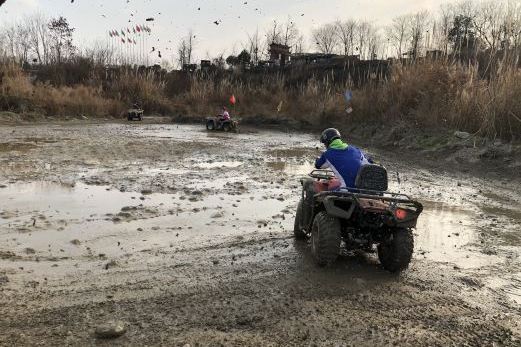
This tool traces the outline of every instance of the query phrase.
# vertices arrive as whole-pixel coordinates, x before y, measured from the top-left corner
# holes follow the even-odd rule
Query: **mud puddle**
[[[122,192],[108,186],[88,185],[80,182],[76,183],[37,182],[12,184],[1,190],[1,197],[6,203],[0,211],[0,241],[2,248],[9,249],[18,261],[66,260],[70,262],[83,258],[98,260],[99,253],[105,258],[120,258],[130,254],[165,248],[180,249],[214,243],[222,238],[249,233],[282,233],[292,225],[291,203],[269,197],[266,192],[261,196],[243,194],[234,190],[221,194],[206,194],[204,189],[226,186],[227,179],[208,180],[208,185],[194,184],[185,186],[186,191],[174,194]],[[48,277],[64,271],[53,269],[51,263],[47,269],[41,264],[25,264],[26,268],[38,269],[39,276]]]
[[[13,151],[0,151],[0,287],[0,305],[7,326],[4,340],[26,346],[42,341],[57,345],[69,337],[72,345],[92,344],[91,328],[99,318],[119,318],[132,322],[123,344],[161,344],[182,345],[186,343],[256,345],[282,345],[330,344],[332,334],[338,334],[334,341],[344,341],[364,331],[360,341],[370,345],[441,345],[482,344],[515,345],[509,336],[519,336],[518,312],[521,286],[519,191],[495,181],[425,170],[419,163],[384,162],[390,172],[390,190],[407,193],[426,206],[415,232],[415,254],[410,268],[400,277],[383,271],[375,254],[346,254],[330,269],[317,268],[311,259],[309,244],[293,242],[292,233],[295,208],[300,197],[299,178],[308,174],[318,153],[316,135],[263,131],[234,134],[205,132],[201,126],[124,124],[0,127],[0,134],[10,150],[24,139],[38,139],[24,156],[15,156]],[[331,329],[332,318],[344,327],[353,327],[348,337],[343,329]],[[49,333],[49,321],[64,325]],[[271,336],[252,343],[252,336],[265,336]],[[218,340],[234,335],[238,340]]]
[[[480,248],[481,240],[479,227],[474,223],[480,218],[478,212],[437,202],[424,202],[424,211],[419,219],[415,235],[415,255],[438,262],[449,263],[461,268],[477,268],[498,263],[501,259],[490,254],[483,254]]]

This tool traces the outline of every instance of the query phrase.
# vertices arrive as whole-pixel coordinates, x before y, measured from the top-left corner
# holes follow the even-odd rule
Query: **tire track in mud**
[[[72,215],[71,205],[53,201],[53,190],[45,193],[53,208],[38,207],[24,212],[22,207],[8,208],[0,221],[0,250],[6,257],[0,261],[0,288],[0,345],[48,344],[99,345],[92,332],[97,323],[116,318],[129,323],[129,331],[113,345],[295,345],[366,346],[394,344],[407,346],[486,345],[518,346],[521,334],[519,306],[514,303],[520,270],[519,249],[514,242],[519,221],[515,214],[500,215],[499,211],[481,211],[482,204],[500,207],[506,202],[487,192],[495,192],[515,206],[521,195],[518,188],[501,195],[503,184],[469,176],[422,169],[418,163],[401,162],[377,152],[391,172],[400,171],[401,184],[392,183],[396,189],[433,202],[428,208],[446,218],[445,226],[455,228],[440,234],[435,243],[421,237],[411,268],[398,278],[382,270],[374,255],[346,254],[331,269],[316,268],[309,256],[309,245],[293,242],[290,231],[299,190],[298,176],[304,175],[317,152],[312,135],[262,131],[236,135],[207,133],[194,126],[105,124],[101,125],[64,124],[57,126],[0,127],[6,143],[26,141],[35,145],[24,149],[24,158],[11,151],[0,152],[0,162],[4,163],[0,184],[10,187],[41,180],[75,185],[59,196],[88,201],[88,196],[101,196],[94,215]],[[38,237],[50,239],[31,255],[21,253]],[[439,232],[440,217],[431,219],[419,233]],[[42,214],[49,221],[32,227],[32,217]],[[502,229],[510,230],[512,237],[505,239]],[[23,226],[28,232],[21,233],[12,226]],[[435,256],[438,247],[446,253]],[[62,218],[68,225],[59,229]],[[10,205],[18,203],[15,193]],[[478,265],[462,266],[479,260]],[[80,244],[69,244],[76,237]]]

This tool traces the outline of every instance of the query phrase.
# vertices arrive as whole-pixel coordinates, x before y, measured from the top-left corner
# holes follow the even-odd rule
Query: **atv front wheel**
[[[406,270],[412,258],[414,243],[412,231],[410,229],[402,228],[398,228],[393,231],[389,240],[378,245],[378,257],[383,267],[390,272],[398,272]]]
[[[215,125],[214,121],[210,120],[208,121],[207,121],[206,125],[206,129],[209,130],[213,130],[215,129]]]
[[[324,210],[315,216],[311,233],[311,239],[312,253],[318,266],[324,266],[332,264],[338,257],[340,252],[341,238],[341,227],[338,219],[330,216]]]
[[[307,238],[307,235],[302,228],[302,222],[303,204],[303,200],[301,199],[298,204],[298,205],[295,218],[294,227],[294,235],[297,240],[303,240]]]

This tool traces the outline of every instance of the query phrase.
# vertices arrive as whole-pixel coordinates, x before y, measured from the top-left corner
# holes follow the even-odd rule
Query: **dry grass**
[[[48,84],[38,83],[32,83],[27,75],[20,70],[17,66],[10,64],[0,65],[0,75],[1,79],[0,88],[0,107],[4,110],[14,111],[23,113],[29,111],[37,111],[49,115],[76,116],[115,116],[120,114],[123,110],[123,104],[116,100],[104,97],[101,88],[81,85],[70,87],[55,87]]]
[[[119,116],[131,102],[139,101],[147,111],[163,114],[181,114],[199,119],[203,116],[216,113],[223,104],[227,104],[231,93],[237,97],[238,104],[232,111],[248,121],[254,119],[259,122],[273,122],[292,121],[294,125],[321,128],[329,126],[343,127],[347,124],[393,124],[397,122],[406,123],[418,128],[450,128],[475,133],[491,138],[500,137],[508,139],[520,138],[521,129],[521,70],[512,64],[502,64],[486,79],[480,78],[476,67],[442,61],[437,61],[405,66],[395,65],[386,80],[372,81],[354,92],[353,107],[355,111],[347,116],[342,93],[351,86],[335,82],[327,73],[290,86],[283,74],[267,74],[261,78],[250,79],[227,73],[218,77],[210,75],[195,75],[188,79],[177,77],[172,79],[169,86],[157,74],[147,73],[125,72],[109,81],[64,87],[54,87],[48,84],[34,83],[14,64],[0,64],[0,109],[21,112],[35,110],[51,115]]]

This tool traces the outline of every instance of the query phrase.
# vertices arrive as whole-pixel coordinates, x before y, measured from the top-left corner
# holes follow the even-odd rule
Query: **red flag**
[[[229,100],[232,105],[235,105],[236,103],[236,99],[234,95],[232,95]]]

